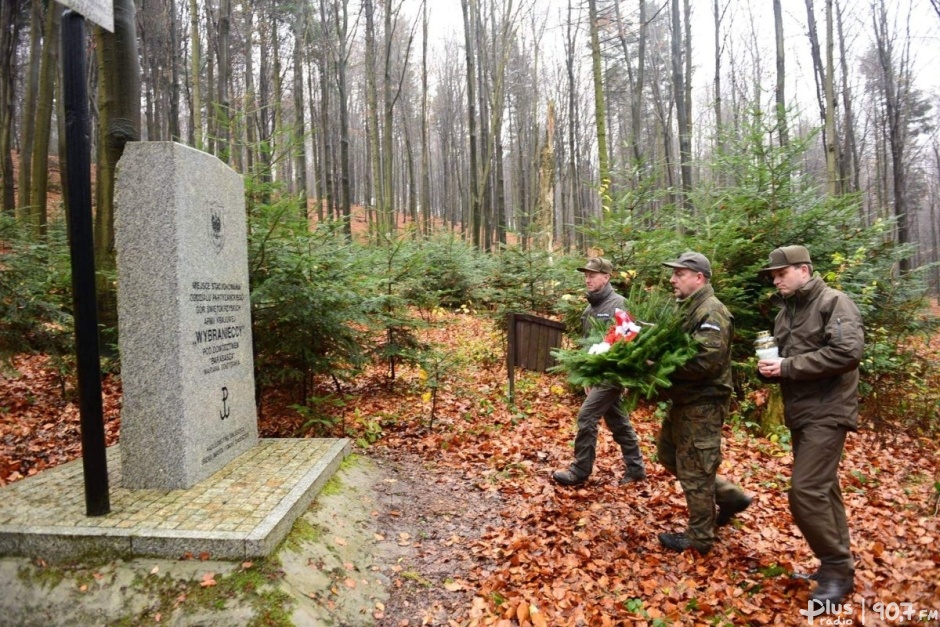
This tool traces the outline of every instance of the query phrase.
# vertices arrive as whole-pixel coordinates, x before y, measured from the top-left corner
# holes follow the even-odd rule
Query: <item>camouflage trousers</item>
[[[658,458],[667,471],[677,477],[685,495],[689,514],[687,533],[692,545],[699,550],[710,550],[715,540],[716,505],[734,505],[747,497],[742,489],[734,484],[717,476],[717,470],[721,461],[721,429],[728,410],[728,402],[713,402],[693,405],[671,406],[657,439]]]

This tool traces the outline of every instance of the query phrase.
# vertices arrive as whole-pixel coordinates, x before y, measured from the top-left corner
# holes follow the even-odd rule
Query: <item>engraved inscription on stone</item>
[[[248,298],[240,283],[227,283],[207,281],[194,281],[189,295],[190,313],[196,322],[191,344],[195,351],[194,357],[201,364],[203,375],[230,369],[241,364],[236,353],[246,329],[251,324],[246,305]]]

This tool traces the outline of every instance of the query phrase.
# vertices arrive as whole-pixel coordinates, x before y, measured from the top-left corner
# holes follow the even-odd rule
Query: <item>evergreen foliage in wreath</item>
[[[660,390],[671,386],[669,376],[697,353],[697,344],[682,328],[682,317],[672,296],[659,289],[648,290],[634,287],[626,301],[626,316],[619,315],[610,327],[598,327],[585,339],[579,341],[580,349],[557,349],[552,352],[557,364],[550,372],[565,372],[571,384],[578,387],[590,387],[602,384],[619,384],[626,389],[625,406],[631,411],[641,397],[651,400]]]

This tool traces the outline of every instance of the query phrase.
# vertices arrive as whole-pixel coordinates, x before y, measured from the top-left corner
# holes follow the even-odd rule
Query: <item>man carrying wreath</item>
[[[611,431],[614,439],[620,446],[626,469],[624,477],[620,481],[620,486],[646,478],[645,468],[636,434],[628,417],[621,408],[622,386],[612,383],[599,385],[586,389],[587,396],[578,413],[577,432],[574,448],[575,459],[567,469],[557,470],[552,473],[553,480],[562,485],[574,486],[585,482],[592,472],[595,459],[599,422],[602,417]],[[615,320],[615,310],[625,308],[623,297],[615,292],[610,283],[613,268],[611,262],[601,257],[592,257],[578,271],[583,272],[587,291],[588,305],[581,316],[583,333],[586,338],[598,323],[608,326]]]
[[[664,391],[671,403],[657,440],[658,459],[668,471],[677,477],[685,495],[689,514],[688,528],[683,532],[658,534],[659,541],[665,548],[680,552],[692,547],[704,555],[710,551],[715,540],[714,528],[729,523],[732,517],[749,506],[752,500],[737,486],[716,475],[721,461],[721,429],[728,412],[733,390],[731,372],[731,344],[734,328],[732,314],[716,297],[710,281],[712,274],[710,260],[700,253],[691,251],[661,265],[672,268],[671,284],[684,320],[682,329],[698,343],[698,353],[673,372],[670,378],[672,385]]]

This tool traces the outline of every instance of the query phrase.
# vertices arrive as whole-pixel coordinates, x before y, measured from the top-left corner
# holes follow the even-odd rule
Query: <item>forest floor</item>
[[[76,606],[106,606],[95,590],[145,578],[156,569],[177,581],[172,603],[137,583],[135,600],[114,596],[125,609],[104,622],[218,625],[240,623],[318,625],[727,625],[804,624],[810,585],[791,574],[813,572],[816,562],[789,515],[786,493],[792,459],[786,431],[761,438],[736,419],[725,426],[721,472],[755,497],[753,505],[719,533],[719,541],[709,555],[664,553],[657,540],[658,532],[681,530],[686,522],[685,500],[676,481],[655,461],[655,439],[662,408],[644,403],[632,416],[647,461],[648,481],[618,487],[623,465],[607,430],[601,428],[595,472],[587,483],[574,489],[553,484],[550,473],[569,464],[579,395],[570,390],[561,375],[517,372],[514,407],[507,404],[503,341],[489,320],[466,313],[436,318],[425,339],[449,350],[455,360],[435,400],[421,372],[400,368],[392,381],[380,367],[337,390],[320,389],[319,419],[305,423],[286,394],[268,394],[259,423],[263,438],[345,434],[360,441],[355,455],[300,522],[273,561],[263,566],[267,584],[284,593],[292,609],[283,616],[224,587],[243,570],[262,566],[187,561],[118,563],[69,567],[57,582],[70,605],[46,606],[44,624],[64,623]],[[936,397],[922,392],[940,388],[940,336],[922,341],[917,349],[935,366],[910,389],[882,389],[862,406],[859,433],[849,436],[840,472],[857,564],[855,590],[840,617],[856,624],[940,623],[940,448],[936,432],[925,433],[916,426],[937,421]],[[39,356],[15,361],[16,371],[0,375],[0,486],[79,456],[78,408],[71,391]],[[107,444],[118,442],[121,381],[110,374],[103,380]],[[208,587],[220,591],[215,605],[197,605],[198,592]],[[19,562],[14,572],[40,574],[54,565]],[[760,405],[759,390],[741,403]],[[886,420],[888,409],[901,416]]]

